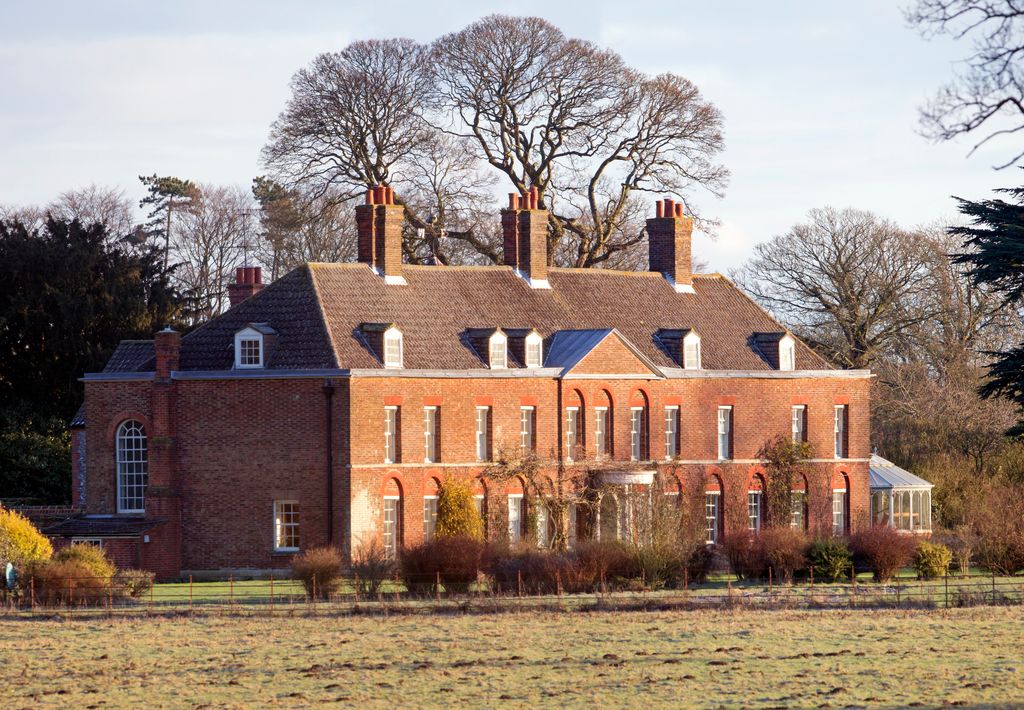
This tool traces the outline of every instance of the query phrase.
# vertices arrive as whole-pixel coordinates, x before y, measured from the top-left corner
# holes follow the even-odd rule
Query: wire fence
[[[251,615],[417,613],[482,613],[539,610],[564,611],[703,609],[937,609],[989,605],[1024,605],[1024,577],[947,577],[931,580],[895,579],[886,583],[864,582],[853,575],[850,582],[778,584],[769,582],[721,582],[654,590],[634,584],[635,589],[601,582],[585,593],[568,593],[559,579],[553,589],[531,584],[521,576],[511,585],[449,583],[447,589],[440,576],[416,580],[343,578],[319,589],[314,578],[308,588],[295,579],[238,580],[153,584],[151,579],[125,583],[114,578],[78,577],[38,583],[34,579],[0,595],[0,616],[12,618],[60,615],[83,618],[223,613]]]

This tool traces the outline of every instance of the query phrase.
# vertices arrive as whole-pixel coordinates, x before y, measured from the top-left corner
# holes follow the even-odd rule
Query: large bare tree
[[[724,187],[728,172],[715,161],[723,146],[720,112],[687,79],[669,73],[651,78],[627,66],[617,54],[588,42],[568,38],[546,20],[493,15],[434,42],[432,55],[437,73],[437,118],[447,130],[475,139],[486,162],[505,176],[516,192],[537,186],[542,204],[551,210],[550,253],[569,265],[587,267],[604,263],[643,241],[642,221],[637,218],[636,192],[671,193],[690,203],[691,189],[700,187],[718,195]]]
[[[909,328],[931,317],[931,310],[922,307],[929,286],[928,250],[920,234],[908,231],[871,213],[859,210],[826,208],[810,210],[806,223],[795,225],[789,231],[755,247],[754,254],[737,277],[747,291],[816,348],[842,367],[867,368],[879,355],[896,345]]]
[[[966,135],[978,136],[971,152],[996,139],[1009,138],[1011,157],[995,167],[1004,168],[1020,162],[1024,153],[1014,136],[1024,130],[1024,4],[1017,0],[918,0],[906,13],[908,21],[927,37],[945,35],[971,41],[971,54],[961,63],[962,69],[920,111],[922,132],[934,140],[947,141]]]

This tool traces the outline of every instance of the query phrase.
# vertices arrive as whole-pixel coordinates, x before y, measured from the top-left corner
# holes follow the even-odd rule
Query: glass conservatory
[[[872,524],[881,526],[886,525],[901,531],[916,533],[927,533],[931,531],[931,494],[933,485],[877,455],[872,455],[869,466],[870,471],[871,513]]]

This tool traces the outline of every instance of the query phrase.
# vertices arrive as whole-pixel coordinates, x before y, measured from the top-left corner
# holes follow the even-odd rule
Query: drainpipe
[[[331,379],[326,379],[322,387],[325,398],[326,440],[326,479],[327,541],[328,545],[333,545],[333,519],[334,515],[333,506],[333,412],[332,403],[335,387]]]

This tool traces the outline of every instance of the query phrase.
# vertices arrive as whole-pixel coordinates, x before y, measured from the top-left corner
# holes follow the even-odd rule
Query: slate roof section
[[[81,516],[67,519],[54,525],[48,526],[41,531],[49,536],[78,537],[134,537],[151,530],[166,521],[159,519],[131,518],[98,518]]]
[[[72,428],[85,426],[85,405],[84,402],[78,409],[68,425]]]
[[[108,361],[103,371],[107,373],[118,372],[133,372],[146,371],[148,365],[155,355],[154,344],[152,340],[122,340]],[[152,371],[151,365],[148,369]]]
[[[893,463],[873,453],[869,461],[869,487],[873,489],[914,488],[932,488],[933,484],[897,466]]]
[[[678,294],[660,274],[592,269],[549,269],[550,289],[533,289],[508,266],[459,267],[403,265],[406,286],[388,285],[364,263],[312,263],[295,269],[254,296],[183,337],[180,370],[228,370],[233,367],[233,334],[252,322],[266,323],[278,333],[271,369],[379,369],[383,367],[358,330],[363,323],[394,323],[402,331],[405,368],[435,370],[477,370],[487,367],[465,336],[472,329],[535,329],[548,341],[560,331],[608,331],[614,329],[657,367],[678,367],[656,338],[658,329],[695,329],[701,336],[703,369],[762,371],[773,369],[753,344],[753,334],[786,330],[727,279],[717,274],[693,276],[694,294]],[[820,357],[797,340],[795,365],[802,370],[833,369]],[[138,370],[154,370],[152,358]],[[522,366],[510,359],[510,367]]]

